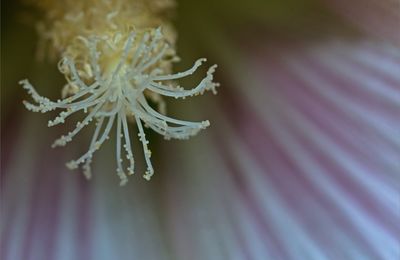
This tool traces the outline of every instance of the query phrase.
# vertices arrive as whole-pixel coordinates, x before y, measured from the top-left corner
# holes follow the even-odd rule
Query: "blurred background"
[[[210,94],[183,100],[166,100],[169,116],[196,121],[210,119],[211,127],[188,141],[167,141],[148,130],[156,176],[149,182],[141,178],[143,159],[135,130],[131,133],[138,170],[125,187],[119,187],[119,178],[115,175],[114,142],[112,137],[94,157],[92,181],[87,181],[79,170],[72,172],[65,168],[65,163],[85,152],[93,129],[87,130],[65,148],[50,149],[52,141],[73,127],[75,120],[54,128],[47,128],[47,121],[55,115],[28,112],[21,101],[30,97],[17,82],[28,77],[41,95],[55,99],[59,97],[64,81],[54,62],[37,60],[38,38],[35,25],[41,15],[34,8],[19,1],[3,1],[1,11],[1,259],[246,259],[400,259],[400,119],[400,2],[396,0],[373,1],[275,0],[220,1],[204,0],[200,1],[178,1],[173,22],[178,33],[177,51],[182,61],[176,65],[176,72],[189,67],[196,58],[208,57],[208,64],[219,64],[215,79],[222,84],[216,96]],[[182,81],[182,86],[194,86],[204,74],[203,70],[191,78]]]

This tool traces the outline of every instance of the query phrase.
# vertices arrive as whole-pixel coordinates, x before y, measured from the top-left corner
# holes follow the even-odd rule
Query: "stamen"
[[[142,56],[143,52],[146,47],[146,42],[147,42],[149,38],[149,34],[147,33],[146,32],[143,36],[138,48],[133,57],[131,63],[130,63],[133,69],[135,69],[138,59]]]
[[[91,158],[94,152],[99,149],[104,142],[105,140],[109,138],[109,134],[111,130],[115,118],[115,114],[114,116],[110,117],[105,130],[99,140],[95,142],[92,148],[87,152],[79,158],[76,160],[71,161],[67,163],[67,167],[70,169],[76,169],[79,165],[80,164],[84,162],[89,158]]]
[[[120,178],[121,179],[120,184],[122,187],[127,181],[127,177],[123,171],[122,163],[123,161],[121,157],[121,140],[122,136],[121,129],[121,116],[119,112],[118,115],[117,124],[116,143],[116,147],[117,167],[117,174]]]
[[[138,71],[141,72],[142,72],[159,61],[160,61],[163,56],[164,56],[166,51],[169,46],[166,44],[165,44],[159,53],[148,61],[148,62],[142,65],[139,65]]]
[[[138,116],[135,116],[136,123],[138,127],[139,133],[138,132],[139,140],[141,141],[143,148],[145,159],[147,166],[147,170],[143,176],[146,180],[150,180],[151,176],[154,174],[154,170],[152,166],[150,158],[151,156],[151,152],[148,148],[147,146],[148,142],[146,138],[145,139],[145,134],[142,126],[141,121]]]
[[[162,36],[161,32],[161,28],[159,26],[154,32],[154,36],[153,34],[152,40],[148,47],[146,45],[145,47],[143,57],[141,61],[136,67],[140,68],[147,62],[152,58],[151,52],[155,51],[156,48],[159,43],[159,39],[160,40]]]
[[[91,120],[92,120],[96,113],[100,108],[103,104],[104,103],[99,103],[93,110],[83,121],[84,122],[78,122],[76,128],[71,132],[69,132],[67,136],[62,136],[53,143],[52,148],[59,146],[65,146],[66,144],[67,143],[71,141],[74,136],[82,130],[84,126],[88,125]]]
[[[104,117],[100,117],[98,120],[95,131],[90,144],[89,151],[94,151],[95,145],[99,134],[102,127],[104,121]],[[91,173],[91,169],[90,165],[92,161],[92,155],[90,155],[83,166],[82,165],[83,171],[83,173],[87,179],[90,179],[92,174]]]
[[[197,60],[191,68],[185,71],[174,74],[165,75],[165,66],[157,66],[163,62],[171,62],[175,59],[164,59],[168,50],[172,50],[163,38],[159,28],[150,32],[144,32],[139,44],[135,44],[137,34],[133,32],[128,35],[123,45],[119,42],[124,38],[122,34],[106,37],[93,36],[88,38],[78,37],[88,49],[89,55],[89,61],[83,64],[79,61],[80,66],[76,66],[76,62],[70,57],[64,57],[59,64],[59,69],[65,76],[69,85],[75,87],[68,89],[70,96],[55,102],[39,95],[27,79],[19,82],[27,90],[36,104],[23,101],[28,110],[42,113],[58,109],[65,109],[57,117],[48,122],[48,126],[54,126],[65,122],[68,117],[78,111],[89,112],[82,122],[77,122],[74,130],[56,140],[51,147],[64,146],[69,142],[87,125],[94,119],[98,121],[87,152],[77,159],[66,164],[68,168],[75,169],[82,164],[83,173],[87,178],[91,178],[91,164],[93,155],[108,138],[116,117],[116,149],[117,173],[121,180],[120,184],[124,185],[127,181],[127,176],[124,172],[124,164],[121,152],[121,140],[124,136],[124,149],[129,165],[126,172],[131,176],[134,172],[134,160],[128,126],[127,116],[134,118],[137,126],[139,139],[142,144],[147,169],[143,177],[148,181],[155,172],[151,163],[151,154],[145,134],[142,123],[167,139],[173,138],[180,139],[187,139],[209,126],[209,121],[193,122],[175,119],[165,115],[165,104],[161,96],[180,98],[201,94],[205,91],[210,90],[214,92],[218,84],[213,82],[213,75],[216,65],[210,67],[205,78],[193,89],[188,90],[161,82],[174,80],[188,76],[194,73],[201,64],[207,60],[203,59]],[[108,45],[121,55],[116,66],[114,61],[109,64],[105,63],[100,67],[100,55],[105,50],[99,49]],[[159,112],[153,109],[147,102],[147,97],[157,103]],[[105,118],[108,121],[101,135]],[[106,55],[111,55],[109,48]],[[123,46],[122,51],[117,49]],[[129,58],[131,51],[133,57]]]
[[[90,65],[94,73],[95,79],[97,82],[101,82],[102,80],[100,69],[99,62],[98,63],[100,53],[97,50],[97,39],[93,37],[90,41],[88,41],[84,38],[83,38],[86,45],[89,50],[90,54]]]
[[[131,147],[129,133],[128,126],[125,113],[124,111],[121,111],[121,115],[123,127],[124,134],[125,140],[124,148],[125,148],[127,155],[127,159],[129,160],[130,164],[130,165],[127,170],[128,170],[128,174],[130,175],[134,174],[134,159]]]
[[[121,59],[116,68],[112,74],[112,76],[109,84],[110,88],[114,82],[114,81],[120,70],[125,63],[129,53],[129,50],[132,44],[135,37],[135,33],[132,32],[129,36],[126,42],[125,46]]]
[[[191,68],[186,71],[168,75],[160,76],[153,77],[153,80],[156,81],[172,80],[181,78],[186,77],[194,73],[202,64],[202,63],[206,62],[206,59],[204,58],[200,58],[202,59],[198,59],[194,64],[192,68]]]

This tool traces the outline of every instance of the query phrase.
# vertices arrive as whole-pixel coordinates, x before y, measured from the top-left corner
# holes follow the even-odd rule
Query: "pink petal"
[[[129,186],[122,188],[117,184],[119,180],[115,173],[115,165],[109,163],[109,153],[100,154],[93,160],[100,165],[94,170],[93,181],[87,181],[80,172],[72,172],[64,166],[66,161],[84,149],[78,148],[76,143],[69,149],[51,149],[49,145],[58,134],[56,130],[43,128],[46,122],[38,116],[27,115],[27,117],[19,117],[22,124],[14,143],[15,149],[5,146],[1,150],[11,151],[10,160],[2,170],[2,183],[3,187],[1,191],[2,209],[1,251],[0,258],[5,260],[24,259],[61,259],[162,259],[168,255],[160,222],[160,215],[157,197],[158,190],[156,182],[149,183],[138,176],[134,176]],[[6,137],[11,133],[6,127]]]
[[[367,33],[395,43],[400,44],[400,34],[399,30],[400,20],[400,2],[397,0],[383,0],[379,1],[369,0],[356,0],[352,1],[340,0],[326,0],[327,5],[350,22]]]
[[[215,119],[211,121],[214,133],[211,139],[203,136],[189,144],[181,144],[177,154],[166,153],[168,160],[185,164],[170,165],[166,184],[169,233],[178,259],[393,259],[400,257],[400,190],[400,119],[400,62],[398,50],[385,44],[374,42],[344,41],[299,44],[255,45],[247,51],[245,56],[220,49],[220,63],[225,62],[230,78],[220,90],[218,103],[206,105]]]
[[[10,160],[2,173],[2,204],[3,208],[2,213],[3,228],[2,233],[2,248],[1,253],[2,259],[89,259],[90,245],[87,235],[90,229],[88,222],[90,206],[86,205],[89,200],[88,187],[82,186],[82,182],[62,167],[64,156],[62,152],[51,150],[43,139],[37,137],[39,132],[42,138],[50,132],[43,131],[42,126],[43,121],[35,122],[36,117],[31,117],[21,121],[21,128],[30,131],[19,131],[14,145],[15,149],[4,147],[6,151],[11,151]],[[6,133],[10,130],[6,128]]]

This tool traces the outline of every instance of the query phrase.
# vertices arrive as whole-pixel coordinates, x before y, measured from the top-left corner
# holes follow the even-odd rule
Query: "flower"
[[[58,133],[57,129],[42,127],[46,123],[42,115],[26,112],[20,102],[26,95],[17,84],[18,80],[28,75],[46,96],[59,96],[57,72],[50,73],[54,65],[50,66],[19,62],[18,56],[30,61],[33,51],[33,34],[25,27],[9,26],[14,30],[5,30],[3,59],[7,62],[3,95],[2,168],[2,222],[1,257],[7,259],[314,259],[397,259],[399,255],[399,137],[399,47],[394,33],[397,15],[392,7],[393,1],[278,1],[180,1],[177,11],[178,53],[186,60],[199,56],[206,56],[221,67],[217,76],[223,86],[218,95],[189,100],[191,105],[174,102],[168,103],[169,115],[178,114],[187,118],[208,118],[214,126],[187,142],[165,142],[157,135],[148,135],[154,155],[152,159],[157,172],[150,182],[138,178],[123,187],[115,186],[114,163],[116,140],[112,139],[97,153],[92,165],[94,172],[103,173],[88,181],[62,167],[62,161],[87,148],[85,143],[73,142],[64,149],[51,149],[48,144]]]
[[[129,161],[128,174],[134,174],[134,161],[128,127],[127,118],[133,117],[138,129],[139,137],[143,147],[147,169],[143,177],[149,181],[154,172],[150,159],[151,154],[142,124],[169,139],[187,139],[209,126],[209,121],[195,122],[183,121],[165,116],[165,106],[161,96],[181,98],[202,94],[207,90],[212,90],[215,94],[218,84],[213,83],[213,74],[217,65],[210,67],[205,78],[192,90],[186,90],[179,86],[172,86],[168,82],[188,76],[194,73],[197,69],[206,59],[200,59],[196,61],[193,67],[183,72],[168,74],[171,62],[179,60],[174,54],[174,50],[166,41],[160,28],[149,30],[139,34],[134,31],[128,33],[124,32],[126,25],[112,22],[111,18],[122,11],[117,9],[103,10],[101,5],[92,8],[75,10],[78,14],[67,13],[63,18],[69,21],[59,30],[69,30],[76,31],[77,35],[73,34],[69,37],[76,37],[78,41],[60,49],[68,49],[59,63],[59,69],[65,76],[68,82],[63,91],[65,98],[55,102],[39,95],[27,79],[19,82],[26,89],[38,105],[24,101],[26,108],[31,111],[44,113],[58,109],[66,109],[55,118],[47,123],[49,127],[64,123],[66,118],[79,111],[89,113],[81,122],[77,122],[75,129],[67,134],[62,136],[53,143],[52,147],[64,146],[68,143],[87,125],[94,120],[98,121],[88,151],[76,160],[71,161],[66,165],[70,169],[76,169],[82,163],[85,176],[91,178],[91,165],[93,153],[100,148],[104,142],[108,138],[115,120],[117,121],[116,148],[117,173],[121,180],[120,185],[126,184],[127,178],[122,165],[123,161],[121,154],[121,138],[124,137],[126,157]],[[92,17],[83,15],[83,11],[103,14],[108,17],[109,22],[102,26],[93,25]],[[74,28],[76,18],[71,22],[69,17],[80,17],[78,21],[92,25],[85,28]],[[148,104],[147,97],[159,104],[160,113],[155,110]],[[133,22],[127,27],[134,27],[136,23],[136,18],[132,12],[132,19],[124,22]],[[89,30],[96,31],[88,39],[79,34],[84,34]],[[114,1],[113,5],[126,5],[126,1]],[[68,38],[54,42],[68,42]],[[56,31],[54,38],[58,38],[60,33]],[[52,6],[47,12],[55,11]],[[100,17],[96,16],[95,21]]]

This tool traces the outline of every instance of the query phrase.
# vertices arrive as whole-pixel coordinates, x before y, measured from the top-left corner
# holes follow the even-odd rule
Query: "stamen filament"
[[[95,145],[101,129],[104,121],[104,117],[100,117],[98,120],[95,131],[90,144],[89,151],[94,151]],[[91,169],[90,165],[92,160],[92,155],[90,155],[87,159],[83,167],[83,172],[86,178],[89,179],[91,178]]]
[[[78,111],[89,112],[82,122],[78,122],[73,130],[66,135],[62,136],[53,143],[52,147],[63,146],[70,142],[80,131],[94,119],[98,121],[87,152],[77,159],[66,164],[68,168],[75,169],[82,164],[83,171],[87,179],[91,178],[91,164],[93,155],[108,138],[116,118],[116,143],[115,152],[117,173],[120,178],[120,184],[124,185],[127,181],[127,176],[124,171],[124,161],[122,157],[122,138],[124,138],[124,151],[129,164],[126,170],[129,176],[133,174],[135,164],[129,132],[127,117],[133,118],[137,126],[138,135],[143,149],[147,169],[143,177],[148,180],[155,173],[151,161],[151,154],[145,134],[143,124],[168,139],[172,138],[181,139],[187,139],[209,126],[209,121],[193,122],[176,119],[165,115],[165,104],[161,96],[180,98],[201,94],[205,91],[210,90],[214,92],[218,84],[213,82],[213,75],[216,65],[210,67],[205,78],[194,88],[187,90],[169,83],[173,80],[182,78],[193,74],[206,59],[198,59],[191,68],[185,71],[174,74],[170,74],[169,66],[164,65],[177,59],[166,58],[166,53],[173,53],[173,48],[166,42],[159,28],[140,33],[132,32],[125,36],[121,33],[117,33],[112,37],[102,37],[94,35],[87,38],[82,36],[78,37],[79,41],[88,51],[88,61],[77,60],[67,55],[59,62],[59,70],[64,73],[68,83],[64,92],[71,95],[55,102],[38,94],[28,80],[23,80],[19,83],[27,90],[36,104],[24,101],[26,108],[35,112],[46,112],[58,109],[65,109],[48,122],[48,126],[54,126],[65,122],[67,118]],[[159,105],[159,112],[152,108],[146,100],[151,99]],[[103,131],[104,119],[108,121]],[[116,57],[115,53],[121,56]],[[140,41],[137,45],[138,37]]]
[[[140,118],[137,116],[135,116],[135,118],[139,133],[138,135],[143,147],[144,155],[147,166],[147,170],[143,176],[146,180],[150,180],[151,176],[154,174],[154,170],[150,159],[151,155],[151,151],[149,150],[147,146],[148,142],[145,137],[145,135]]]

